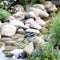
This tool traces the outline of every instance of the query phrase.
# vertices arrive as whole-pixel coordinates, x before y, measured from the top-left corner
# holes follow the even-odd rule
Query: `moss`
[[[10,16],[12,15],[7,11],[3,9],[0,9],[0,20],[2,20]]]

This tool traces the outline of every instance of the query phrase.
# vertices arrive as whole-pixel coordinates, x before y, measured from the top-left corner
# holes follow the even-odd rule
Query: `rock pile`
[[[34,49],[34,44],[36,46],[37,45],[41,43],[41,44],[45,45],[46,42],[45,41],[40,35],[41,33],[41,31],[44,27],[45,29],[47,24],[46,19],[43,18],[47,18],[48,20],[49,15],[48,11],[51,12],[56,12],[57,10],[57,6],[56,8],[55,4],[51,3],[53,2],[47,1],[42,4],[35,4],[26,12],[25,13],[24,9],[20,8],[22,10],[20,10],[16,13],[9,17],[4,20],[2,24],[2,22],[0,22],[0,38],[1,42],[4,42],[6,46],[6,48],[4,52],[5,54],[6,52],[6,54],[10,52],[11,54],[10,50],[11,51],[11,50],[16,51],[12,49],[18,49],[16,48],[21,49],[22,49],[24,53],[31,55],[35,48]],[[14,57],[15,58],[16,57],[15,54],[14,55],[15,52],[14,53],[12,52],[14,54],[13,58]],[[17,57],[18,59],[18,54]]]

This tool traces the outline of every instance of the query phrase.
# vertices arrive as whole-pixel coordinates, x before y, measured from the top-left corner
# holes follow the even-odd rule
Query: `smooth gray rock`
[[[38,34],[40,33],[40,31],[35,29],[26,29],[26,32],[32,32]]]

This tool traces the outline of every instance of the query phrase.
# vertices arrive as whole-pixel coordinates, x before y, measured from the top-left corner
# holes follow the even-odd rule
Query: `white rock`
[[[17,30],[17,33],[24,33],[24,29],[21,28]]]
[[[42,19],[34,21],[38,24],[42,26],[46,25],[46,22],[43,20]]]
[[[42,28],[41,26],[34,21],[35,20],[31,18],[27,20],[25,25],[31,27],[31,28],[35,28],[39,30]]]
[[[0,40],[1,38],[1,33],[0,35]]]
[[[58,10],[56,6],[55,5],[54,3],[52,7],[48,9],[48,11],[55,12]]]
[[[5,45],[3,45],[0,49],[0,60],[7,60],[4,54],[3,55],[3,50],[5,50]]]
[[[16,12],[18,13],[13,14],[13,16],[17,19],[15,20],[19,20],[24,19],[25,15],[25,13],[21,11]]]
[[[0,53],[0,60],[7,60],[7,59],[3,53]]]
[[[29,26],[31,25],[27,23],[24,25]]]
[[[31,42],[26,46],[24,48],[24,52],[30,55],[31,55],[34,49],[33,43]]]
[[[1,34],[7,36],[13,36],[14,35],[16,31],[16,27],[13,25],[5,24],[7,25],[3,25],[1,29]]]
[[[4,22],[3,25],[9,24],[8,23],[8,22]]]
[[[49,17],[49,14],[47,12],[37,8],[30,8],[30,10],[34,11],[34,12],[37,16],[44,17]]]
[[[16,54],[23,53],[23,49],[15,49],[11,51],[10,50],[10,54]]]
[[[42,4],[34,4],[33,6],[34,8],[38,8],[44,11],[46,11],[44,5]]]
[[[46,9],[48,9],[52,7],[53,3],[51,1],[48,1],[44,2],[44,5]]]
[[[27,19],[25,23],[28,24],[34,23],[34,19],[30,18],[31,19]]]
[[[26,25],[22,28],[27,29],[30,27]]]
[[[0,22],[0,27],[2,27],[3,23]]]
[[[35,11],[28,11],[30,12],[26,12],[25,15],[26,18],[36,18],[38,16],[33,12]]]
[[[36,37],[36,39],[34,41],[35,44],[43,44],[44,46],[45,42],[41,37]]]
[[[30,27],[33,28],[38,29],[39,30],[43,28],[38,24],[34,22],[35,23],[30,24]]]
[[[23,53],[23,49],[15,49],[10,52],[8,53],[13,54],[13,57],[11,58],[18,58],[21,53]]]
[[[32,32],[38,34],[40,33],[40,31],[35,29],[27,29],[26,32]]]
[[[24,27],[24,25],[22,21],[16,20],[11,20],[9,23],[9,24],[14,25],[18,27]]]
[[[24,60],[26,59],[21,59],[11,58],[7,58],[7,60]]]
[[[40,15],[39,13],[40,17],[49,17],[49,14],[47,12],[40,10]]]

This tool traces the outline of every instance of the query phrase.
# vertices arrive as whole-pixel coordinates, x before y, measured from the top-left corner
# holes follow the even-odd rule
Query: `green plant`
[[[3,1],[1,0],[0,0],[1,3]]]
[[[26,12],[29,8],[30,7],[35,3],[36,3],[37,0],[19,0],[25,8]]]
[[[44,46],[41,45],[37,46],[36,51],[31,55],[33,56],[29,56],[26,60],[59,60],[60,58],[57,58],[60,56],[58,52],[58,49],[54,49],[52,45],[50,44],[48,44]]]
[[[42,3],[46,1],[44,0],[37,0],[38,3]]]
[[[53,41],[57,43],[57,45],[60,45],[60,13],[58,13],[58,14],[52,17],[52,21],[50,29],[51,39],[51,41]]]
[[[25,10],[28,10],[30,6],[31,7],[33,4],[38,3],[42,3],[46,0],[0,0],[0,8],[2,8],[9,11],[10,12],[11,12],[9,8],[13,7],[11,6],[18,3],[19,4],[23,5],[25,8]]]
[[[0,9],[0,20],[2,20],[10,16],[11,14],[7,11],[3,9]]]

